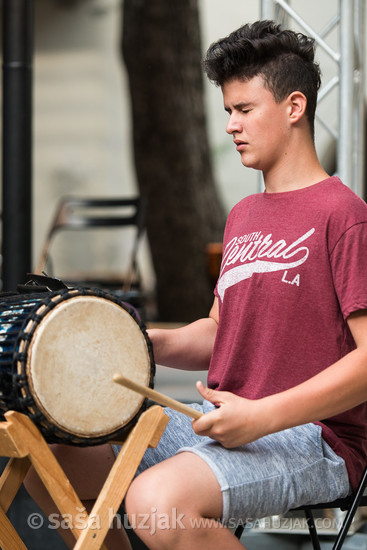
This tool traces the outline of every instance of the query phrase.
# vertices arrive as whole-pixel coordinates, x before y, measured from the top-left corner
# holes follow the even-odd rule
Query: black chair
[[[313,548],[315,550],[321,550],[320,542],[315,523],[313,512],[315,510],[338,509],[347,511],[333,546],[333,550],[341,550],[353,520],[357,511],[359,506],[367,506],[367,497],[364,493],[367,483],[367,466],[364,471],[356,491],[350,496],[327,503],[302,506],[291,511],[302,511],[305,515]],[[239,525],[235,532],[236,537],[240,539],[245,526]]]
[[[58,272],[53,274],[54,269],[52,265],[51,249],[56,234],[64,230],[81,231],[106,228],[112,229],[125,228],[132,228],[134,234],[129,247],[127,267],[123,273],[110,273],[107,266],[103,266],[103,272],[98,274],[78,272],[64,275],[60,277],[68,286],[75,286],[96,287],[110,290],[121,294],[121,298],[136,306],[142,301],[142,281],[137,258],[138,250],[145,228],[146,201],[143,197],[121,198],[114,198],[63,197],[60,201],[56,209],[55,215],[48,231],[34,273],[59,276]]]

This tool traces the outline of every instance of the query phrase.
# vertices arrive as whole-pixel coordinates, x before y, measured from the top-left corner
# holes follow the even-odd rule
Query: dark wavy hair
[[[226,37],[210,45],[203,62],[204,69],[209,79],[220,87],[226,82],[237,79],[246,81],[258,75],[263,77],[265,85],[273,94],[275,101],[280,102],[293,92],[298,91],[302,92],[307,100],[306,116],[309,123],[312,135],[314,134],[314,122],[317,99],[317,94],[321,84],[321,74],[319,66],[314,60],[315,48],[313,39],[301,33],[283,29],[272,21],[263,20],[250,24],[246,24]]]

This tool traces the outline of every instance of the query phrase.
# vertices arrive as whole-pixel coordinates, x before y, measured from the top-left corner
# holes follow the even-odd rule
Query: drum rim
[[[48,441],[83,446],[97,445],[111,441],[122,441],[136,423],[139,416],[147,407],[147,399],[144,399],[136,414],[125,424],[110,432],[102,435],[78,435],[68,432],[56,424],[51,424],[46,415],[39,409],[36,401],[29,389],[27,367],[28,352],[35,332],[48,313],[61,303],[78,296],[92,296],[112,302],[126,311],[138,325],[144,337],[149,361],[149,387],[153,387],[156,367],[153,352],[153,347],[148,335],[144,324],[133,307],[110,293],[100,289],[73,287],[49,292],[42,297],[38,294],[39,301],[31,311],[29,317],[25,319],[17,337],[13,362],[16,371],[14,375],[22,393],[22,397],[17,396],[17,400],[22,410],[38,425]],[[28,296],[31,300],[32,293]]]

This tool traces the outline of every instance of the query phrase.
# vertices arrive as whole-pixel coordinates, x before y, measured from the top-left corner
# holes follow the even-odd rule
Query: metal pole
[[[2,170],[3,186],[2,190],[3,204],[2,222],[3,226],[3,242],[2,246],[3,262],[2,280],[4,290],[14,290],[17,284],[25,281],[26,273],[31,270],[31,222],[32,202],[31,198],[32,166],[32,68],[33,46],[33,0],[3,0],[3,107],[2,140],[3,166]]]
[[[261,18],[264,19],[272,20],[276,20],[276,15],[275,4],[273,0],[261,0]]]
[[[354,102],[354,83],[353,79],[354,57],[353,6],[350,1],[340,0],[340,60],[339,121],[339,130],[338,153],[337,157],[338,163],[337,171],[343,183],[353,188],[353,116],[351,112]],[[349,116],[344,115],[349,112]]]
[[[285,3],[281,4],[281,0],[261,0],[261,18],[264,19],[273,20],[280,24],[285,28],[289,27],[289,12],[294,15],[295,13],[290,6],[290,0]],[[283,9],[285,5],[286,9]]]
[[[356,91],[355,96],[354,131],[354,179],[356,182],[356,186],[355,190],[362,198],[366,199],[365,178],[365,171],[364,167],[365,161],[365,109],[364,96],[365,88],[364,84],[365,80],[365,43],[364,36],[365,4],[363,0],[354,0],[355,6],[354,21],[354,25],[356,33],[357,67],[355,74],[355,83]]]

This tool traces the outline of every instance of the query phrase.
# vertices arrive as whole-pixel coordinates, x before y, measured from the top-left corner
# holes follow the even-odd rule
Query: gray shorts
[[[320,426],[311,423],[266,436],[252,443],[232,449],[226,449],[220,444],[207,437],[197,436],[193,431],[190,418],[171,409],[164,410],[171,418],[157,447],[147,450],[137,473],[139,473],[159,462],[180,452],[187,451],[194,453],[203,459],[213,471],[221,488],[223,499],[223,512],[222,521],[228,525],[283,513],[292,508],[311,503],[326,502],[348,495],[351,490],[344,460],[338,456],[322,438]],[[211,403],[204,401],[203,405],[193,404],[192,407],[205,413],[214,408]],[[119,447],[114,446],[115,453],[119,452]]]

